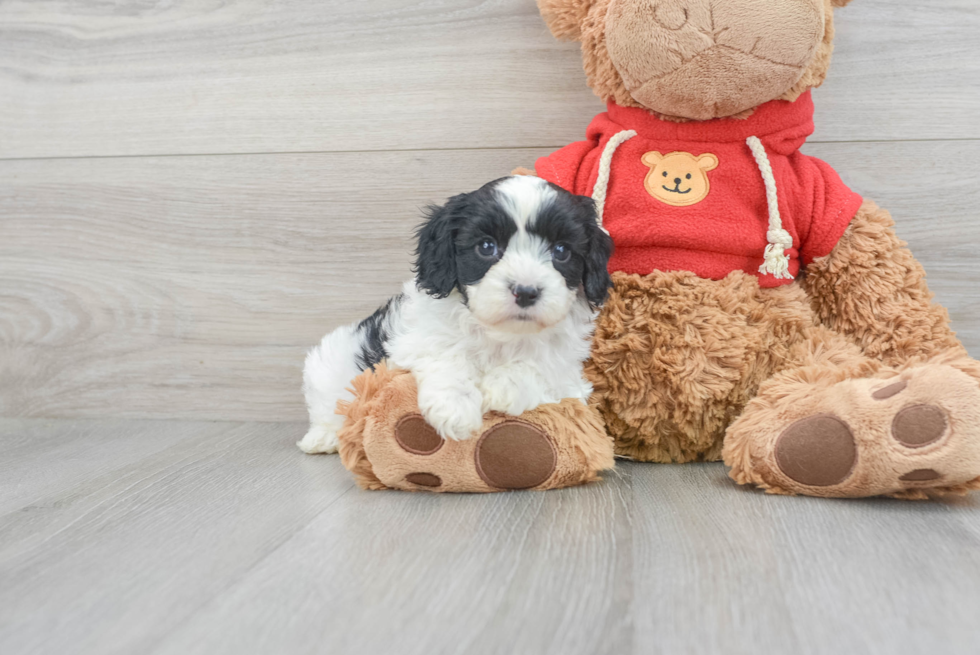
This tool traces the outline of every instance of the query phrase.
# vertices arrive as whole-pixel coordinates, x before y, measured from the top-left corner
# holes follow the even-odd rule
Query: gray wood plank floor
[[[229,653],[471,653],[590,655],[605,653],[888,653],[976,654],[980,638],[980,497],[939,502],[845,501],[774,497],[734,486],[721,465],[655,465],[623,463],[601,483],[557,492],[456,496],[361,491],[333,456],[305,457],[293,445],[302,424],[4,419],[0,429],[0,653],[26,653]]]

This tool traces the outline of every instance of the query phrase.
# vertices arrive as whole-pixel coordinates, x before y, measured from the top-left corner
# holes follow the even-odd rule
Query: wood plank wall
[[[0,416],[183,418],[280,421],[305,419],[299,388],[303,352],[331,327],[365,316],[409,275],[410,233],[423,206],[497,177],[581,136],[600,104],[586,88],[576,45],[552,40],[530,0],[223,1],[115,3],[9,0],[0,4]],[[891,210],[968,348],[980,357],[980,4],[974,0],[857,0],[837,13],[837,50],[830,80],[816,92],[818,130],[806,151],[829,161],[853,188]]]

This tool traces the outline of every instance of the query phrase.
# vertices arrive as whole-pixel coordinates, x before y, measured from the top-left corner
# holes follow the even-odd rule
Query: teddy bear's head
[[[821,84],[827,72],[833,47],[833,9],[847,4],[851,0],[537,0],[542,14],[556,38],[580,40],[590,86],[604,101],[648,109],[663,117],[698,120],[744,115],[759,105],[774,99],[794,100],[807,89]]]

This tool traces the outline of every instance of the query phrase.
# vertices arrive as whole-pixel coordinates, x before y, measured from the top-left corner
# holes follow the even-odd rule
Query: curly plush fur
[[[839,384],[854,380],[885,381],[904,375],[908,380],[924,374],[915,365],[944,367],[945,377],[930,369],[937,380],[946,380],[953,368],[968,377],[957,397],[935,399],[968,423],[979,398],[980,364],[969,358],[949,327],[946,309],[931,302],[923,269],[895,235],[889,215],[871,202],[866,202],[832,254],[813,263],[802,283],[761,290],[755,277],[737,271],[720,281],[707,280],[685,272],[655,272],[647,276],[613,274],[614,289],[597,323],[592,356],[585,370],[595,389],[594,399],[621,456],[643,461],[676,462],[725,459],[738,483],[752,483],[772,493],[804,493],[839,496],[892,495],[909,499],[980,488],[980,477],[969,478],[980,462],[980,444],[970,433],[932,464],[946,471],[963,468],[956,483],[912,489],[897,480],[903,472],[922,468],[900,451],[865,479],[824,491],[793,483],[760,462],[771,454],[771,448],[759,448],[758,436],[821,412],[840,413]],[[882,405],[881,423],[891,422],[894,411]],[[896,467],[893,475],[882,467]]]
[[[720,281],[707,280],[686,272],[655,272],[647,276],[614,273],[614,290],[597,322],[591,360],[586,365],[586,374],[596,389],[593,396],[616,443],[617,454],[642,461],[677,462],[720,459],[725,429],[756,393],[760,384],[788,361],[791,347],[817,325],[803,291],[796,285],[760,290],[757,278],[737,271]]]
[[[734,480],[774,493],[850,497],[884,494],[902,498],[919,498],[980,488],[980,364],[969,357],[949,326],[947,310],[933,302],[922,267],[895,233],[890,215],[866,200],[830,255],[812,262],[792,285],[760,290],[757,277],[736,271],[719,281],[700,278],[692,273],[655,271],[647,276],[613,273],[614,288],[599,318],[586,374],[595,387],[593,401],[601,412],[619,455],[645,461],[678,462],[725,459]],[[581,40],[584,66],[592,90],[605,101],[644,109],[669,120],[692,120],[691,116],[662,116],[633,97],[607,48],[610,8],[636,0],[538,0],[541,12],[556,38]],[[834,36],[833,11],[850,0],[824,0],[824,33],[800,79],[776,97],[791,101],[824,81],[830,64]],[[625,51],[631,57],[643,57],[642,49],[656,47],[643,40]],[[683,10],[687,21],[687,5],[665,2],[653,11]],[[734,0],[726,0],[732,12],[741,11]],[[727,117],[744,118],[751,109]],[[633,24],[622,29],[639,33]]]
[[[836,331],[847,335],[860,346],[866,356],[894,366],[950,351],[967,354],[949,326],[949,317],[946,308],[932,302],[933,295],[928,288],[924,269],[894,232],[894,222],[889,213],[867,200],[831,255],[815,262],[808,267],[803,286],[809,296],[812,309],[823,324]]]

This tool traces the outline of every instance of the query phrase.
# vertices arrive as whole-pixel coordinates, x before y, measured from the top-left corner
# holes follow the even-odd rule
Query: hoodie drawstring
[[[793,275],[789,273],[789,256],[787,252],[793,245],[793,238],[783,227],[779,210],[776,184],[770,161],[763,145],[757,137],[751,135],[746,141],[757,163],[765,185],[769,216],[769,225],[767,233],[768,244],[764,254],[764,263],[759,269],[759,273],[772,275],[779,279],[794,279]]]
[[[595,202],[598,226],[608,235],[608,231],[603,227],[603,215],[611,168],[612,158],[617,148],[624,143],[638,134],[633,130],[626,130],[617,133],[607,142],[600,159],[598,174],[592,197]]]
[[[768,244],[764,253],[764,262],[759,269],[760,274],[770,274],[779,279],[795,279],[789,271],[790,258],[787,251],[793,247],[793,238],[783,227],[779,209],[776,183],[773,171],[764,146],[757,136],[749,136],[746,142],[754,157],[764,182],[769,216],[767,239]],[[599,227],[608,234],[603,224],[603,215],[611,170],[612,158],[618,147],[638,134],[633,130],[625,130],[615,134],[607,143],[600,158],[598,173],[592,196],[595,203]]]

